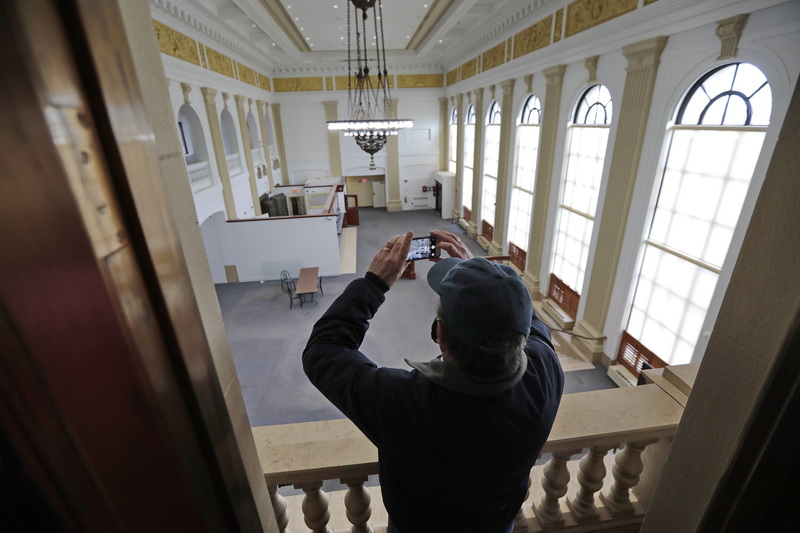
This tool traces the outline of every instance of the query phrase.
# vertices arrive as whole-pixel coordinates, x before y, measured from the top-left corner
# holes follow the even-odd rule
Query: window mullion
[[[645,244],[652,246],[658,249],[692,263],[700,267],[719,275],[721,271],[721,268],[686,254],[666,245],[650,239],[646,239]]]

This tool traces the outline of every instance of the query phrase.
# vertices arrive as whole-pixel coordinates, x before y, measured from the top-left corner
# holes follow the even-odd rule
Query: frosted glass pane
[[[703,88],[707,94],[711,95],[712,97],[722,92],[728,91],[732,88],[734,75],[736,71],[736,67],[733,66],[720,70],[708,78],[703,84]]]
[[[608,128],[589,128],[571,127],[570,132],[570,151],[568,158],[564,186],[563,204],[594,216],[596,209],[598,193],[602,177],[603,166],[608,136]]]
[[[751,119],[751,125],[756,126],[764,126],[769,125],[772,105],[772,94],[769,85],[763,88],[751,98],[751,105],[753,112]]]
[[[626,329],[635,337],[667,363],[674,364],[679,360],[690,359],[701,330],[716,281],[716,275],[694,264],[651,246],[646,246],[639,279],[634,296],[631,314]]]
[[[538,160],[539,131],[539,126],[533,126],[523,125],[518,128],[518,160],[516,180],[516,185],[530,192],[533,192],[536,172],[536,167]]]
[[[482,210],[481,219],[494,226],[495,222],[495,206],[496,196],[497,180],[485,174],[483,184]]]
[[[713,264],[726,254],[730,237],[708,244],[712,228],[717,225],[735,228],[763,139],[765,133],[739,130],[688,130],[680,129],[673,132],[671,147],[666,166],[649,236],[653,240],[699,259],[708,260]],[[685,154],[689,154],[681,166],[680,161]],[[718,233],[716,239],[722,239],[722,233]]]
[[[738,64],[738,68],[734,85],[734,89],[744,94],[749,97],[762,85],[767,81],[763,73],[756,67],[747,63]]]
[[[584,279],[593,222],[586,218],[561,208],[559,216],[559,223],[556,238],[554,267],[553,272],[576,292],[580,292]]]
[[[462,195],[462,205],[471,208],[472,204],[473,173],[471,168],[465,167],[463,172]]]
[[[466,125],[464,128],[464,157],[465,165],[472,168],[474,164],[474,125]]]
[[[449,157],[451,161],[455,162],[457,158],[457,125],[449,125]]]
[[[723,226],[716,225],[712,229],[709,236],[708,245],[701,257],[705,262],[721,268],[724,262],[733,234],[733,229]]]

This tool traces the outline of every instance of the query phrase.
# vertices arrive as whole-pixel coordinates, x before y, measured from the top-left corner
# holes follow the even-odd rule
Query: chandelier
[[[414,121],[406,119],[399,120],[395,118],[391,101],[388,71],[386,63],[383,30],[382,0],[347,0],[348,80],[348,120],[326,122],[330,131],[342,131],[345,136],[353,137],[360,148],[371,156],[369,169],[375,171],[374,154],[382,149],[390,135],[397,135],[399,130],[411,127]],[[369,10],[372,10],[376,53],[373,60],[377,73],[371,74],[367,50],[367,24]],[[355,37],[355,48],[353,48],[351,38],[351,25],[354,29]],[[356,7],[351,13],[351,3]]]

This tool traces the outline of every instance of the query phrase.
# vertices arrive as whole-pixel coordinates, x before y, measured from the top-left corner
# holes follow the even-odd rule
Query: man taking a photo
[[[374,257],[364,278],[353,280],[315,325],[303,356],[304,369],[311,382],[378,447],[380,482],[385,505],[389,515],[389,533],[509,533],[526,494],[530,471],[550,433],[563,390],[563,374],[551,342],[549,328],[536,317],[528,290],[513,268],[472,256],[464,243],[452,233],[434,230],[431,234],[450,257],[439,261],[429,270],[428,283],[440,298],[431,334],[442,355],[428,362],[407,362],[414,370],[379,368],[359,349],[373,316],[405,269],[413,233],[392,237]]]

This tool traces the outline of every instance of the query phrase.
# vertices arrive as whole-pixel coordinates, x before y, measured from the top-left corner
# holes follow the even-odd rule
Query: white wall
[[[332,276],[341,274],[337,233],[337,215],[295,218],[275,218],[220,222],[215,223],[217,243],[205,240],[215,238],[214,231],[204,229],[203,234],[208,254],[221,253],[223,265],[235,265],[241,282],[280,279],[280,272],[286,268],[295,278],[303,267],[319,267],[319,276]],[[210,256],[210,263],[216,264],[217,260]],[[225,281],[215,277],[215,283]]]

